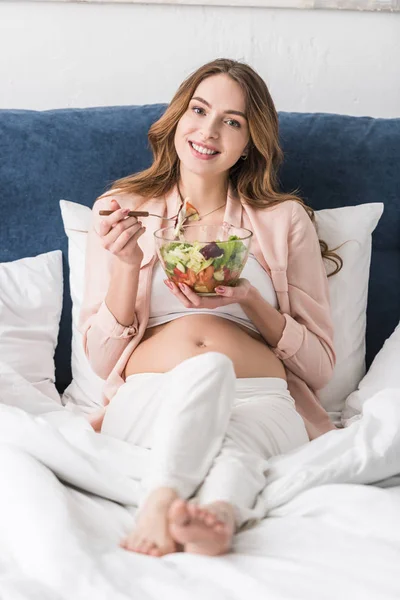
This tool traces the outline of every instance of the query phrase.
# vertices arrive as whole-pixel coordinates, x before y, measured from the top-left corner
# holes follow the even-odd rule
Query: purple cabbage
[[[200,250],[200,252],[205,258],[207,260],[211,258],[216,258],[221,256],[224,254],[224,250],[219,247],[215,242],[211,242],[205,246]]]

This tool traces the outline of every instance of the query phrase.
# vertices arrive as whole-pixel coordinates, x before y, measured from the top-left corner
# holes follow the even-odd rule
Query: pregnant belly
[[[183,361],[194,356],[211,351],[223,353],[232,360],[237,378],[264,377],[278,377],[286,379],[284,366],[267,345],[261,336],[233,322],[223,318],[211,315],[188,315],[156,327],[147,329],[141,342],[132,354],[127,363],[125,370],[125,377],[135,373],[164,372],[171,370]]]

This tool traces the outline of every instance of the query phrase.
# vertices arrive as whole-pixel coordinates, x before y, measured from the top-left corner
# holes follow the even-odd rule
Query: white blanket
[[[0,496],[0,600],[81,600],[123,599],[230,600],[268,598],[275,600],[313,599],[318,600],[399,600],[400,591],[400,390],[384,390],[366,402],[363,418],[344,430],[331,432],[290,454],[271,460],[265,489],[258,503],[260,513],[267,516],[259,525],[236,536],[234,552],[226,557],[210,558],[185,554],[173,554],[160,559],[129,553],[118,547],[118,542],[132,525],[139,480],[146,468],[149,452],[93,432],[82,416],[58,407],[0,362],[0,478],[2,485]]]

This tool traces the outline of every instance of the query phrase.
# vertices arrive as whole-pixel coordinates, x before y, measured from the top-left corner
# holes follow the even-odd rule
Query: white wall
[[[39,109],[167,102],[183,78],[196,67],[216,57],[229,57],[245,60],[258,70],[268,84],[279,111],[326,112],[383,117],[400,117],[400,14],[325,10],[306,10],[162,5],[17,2],[0,1],[0,108],[20,108]]]

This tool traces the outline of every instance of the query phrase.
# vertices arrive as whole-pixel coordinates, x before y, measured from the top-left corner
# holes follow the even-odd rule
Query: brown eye
[[[200,115],[205,114],[205,113],[204,109],[200,107],[194,106],[193,108],[192,106],[192,111],[196,114]]]

